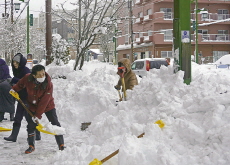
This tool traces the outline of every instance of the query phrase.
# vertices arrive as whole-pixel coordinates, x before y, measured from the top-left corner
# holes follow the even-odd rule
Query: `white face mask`
[[[36,78],[37,81],[41,83],[44,82],[44,81],[46,77],[45,76],[42,78]]]

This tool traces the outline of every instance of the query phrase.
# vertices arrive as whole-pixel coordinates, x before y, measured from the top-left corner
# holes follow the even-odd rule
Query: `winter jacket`
[[[18,53],[13,57],[12,62],[12,69],[14,77],[12,78],[11,83],[12,85],[16,84],[19,80],[27,74],[31,72],[29,68],[27,66],[26,68],[27,59],[20,53]],[[22,99],[24,103],[25,99],[26,101],[27,95],[26,89],[24,89],[20,91],[19,94],[21,101]],[[15,68],[13,64],[13,59],[14,61],[15,56],[20,56],[20,60],[18,69]]]
[[[7,78],[11,78],[10,74],[9,73],[9,68],[6,63],[3,59],[0,59],[0,82],[1,82],[7,79]]]
[[[130,60],[126,58],[123,58],[119,60],[118,63],[120,63],[125,66],[126,70],[126,72],[124,74],[124,79],[126,91],[128,89],[131,89],[132,90],[134,86],[134,85],[138,85],[138,83],[137,78],[135,74],[131,69],[131,65]],[[115,86],[120,87],[122,86],[121,78],[120,78],[117,85]],[[117,73],[118,75],[120,74],[118,73]],[[123,89],[122,90],[123,92]]]
[[[0,83],[0,112],[4,112],[13,113],[15,112],[15,107],[14,105],[15,101],[13,97],[13,95],[12,97],[10,93],[9,95],[10,88],[11,90],[11,85],[6,81],[4,81]]]
[[[50,76],[46,73],[46,78],[44,82],[42,83],[37,83],[36,79],[34,78],[32,74],[28,74],[23,77],[23,78],[19,80],[17,84],[13,86],[13,89],[17,92],[23,89],[24,88],[26,88],[28,95],[27,99],[27,103],[29,107],[30,110],[36,114],[34,115],[40,119],[41,119],[43,113],[51,110],[55,108],[54,99],[52,95],[53,91],[53,84],[52,84]]]
[[[7,78],[11,78],[9,73],[9,69],[6,63],[3,59],[0,59],[0,112],[3,112],[14,113],[15,109],[14,104],[14,98],[9,94],[10,88],[11,90],[11,86],[6,80]]]

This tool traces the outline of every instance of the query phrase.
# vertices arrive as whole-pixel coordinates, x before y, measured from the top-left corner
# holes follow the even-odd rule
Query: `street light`
[[[18,12],[20,9],[20,3],[14,3],[14,5],[16,13],[18,13]]]

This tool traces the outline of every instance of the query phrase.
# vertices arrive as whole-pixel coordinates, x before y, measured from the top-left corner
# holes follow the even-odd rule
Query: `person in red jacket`
[[[42,118],[42,115],[44,112],[48,119],[51,123],[53,125],[61,126],[58,120],[58,118],[56,112],[54,101],[54,99],[52,95],[53,91],[53,84],[52,84],[50,76],[45,72],[45,67],[42,65],[37,65],[32,68],[32,72],[27,74],[21,79],[12,87],[12,91],[17,92],[25,88],[26,88],[27,94],[28,94],[27,101],[28,107],[30,111],[34,114],[34,117],[30,116],[27,112],[26,115],[26,119],[28,123],[27,128],[28,137],[27,139],[29,146],[29,148],[24,152],[27,154],[33,152],[35,149],[35,133],[36,127],[37,125],[35,121]],[[60,150],[64,150],[64,140],[63,135],[57,135],[55,136],[59,149]]]

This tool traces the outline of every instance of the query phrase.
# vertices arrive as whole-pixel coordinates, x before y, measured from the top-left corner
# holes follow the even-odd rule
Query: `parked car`
[[[134,73],[140,77],[146,76],[148,70],[149,71],[151,69],[155,68],[159,70],[162,65],[166,66],[170,65],[169,60],[165,58],[145,58],[147,59],[142,59],[136,60],[132,63],[131,68]]]

